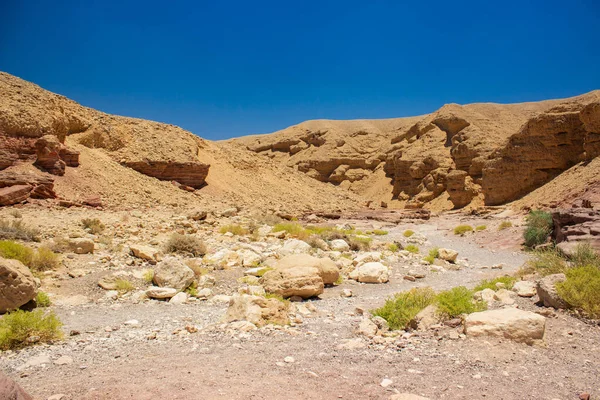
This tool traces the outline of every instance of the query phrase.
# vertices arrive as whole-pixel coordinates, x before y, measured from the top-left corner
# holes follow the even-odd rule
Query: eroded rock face
[[[13,260],[5,259],[0,257],[0,313],[4,313],[18,308],[35,298],[38,286],[30,270],[18,260]]]
[[[53,199],[57,197],[54,191],[54,179],[51,175],[43,173],[33,174],[19,173],[6,170],[0,172],[0,206],[11,205],[24,201],[29,198],[40,199]]]
[[[579,243],[588,243],[599,252],[600,250],[600,211],[590,208],[572,208],[570,209],[560,209],[553,212],[552,214],[554,229],[552,236],[556,243],[560,245],[564,244],[568,244],[567,249],[569,247],[573,248]]]
[[[199,189],[205,185],[205,180],[209,170],[210,165],[198,162],[183,162],[161,161],[130,161],[123,164],[141,173],[161,180],[177,182],[181,184],[195,189]]]

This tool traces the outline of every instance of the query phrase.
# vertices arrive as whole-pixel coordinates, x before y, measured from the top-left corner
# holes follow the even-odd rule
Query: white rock
[[[457,251],[451,249],[439,248],[438,251],[439,254],[438,257],[439,258],[446,261],[454,263],[457,259],[458,253]]]
[[[523,297],[531,297],[535,296],[537,292],[536,290],[536,286],[535,282],[527,281],[518,281],[513,285],[513,289],[512,290],[517,293],[518,296]]]
[[[359,282],[370,283],[384,283],[389,281],[389,271],[387,267],[382,264],[378,262],[369,262],[359,266],[350,273],[349,277]]]
[[[295,239],[289,239],[284,243],[283,247],[278,250],[278,253],[283,256],[287,255],[296,254],[307,253],[311,250],[311,246],[307,243],[301,240]]]
[[[171,298],[177,294],[179,292],[175,289],[173,288],[157,287],[153,286],[149,288],[148,288],[145,293],[149,298],[160,299],[164,299]]]
[[[40,365],[51,364],[51,360],[49,356],[44,354],[42,354],[31,358],[26,362],[25,367],[40,366]]]
[[[294,357],[288,356],[284,358],[284,362],[289,363],[294,363],[295,361]]]
[[[393,383],[394,382],[390,379],[386,378],[381,381],[380,386],[383,386],[381,387],[386,388],[392,385]]]
[[[358,265],[362,263],[375,262],[380,261],[383,255],[379,252],[367,252],[363,253],[360,253],[353,259],[354,265]]]
[[[506,308],[502,309],[472,313],[465,318],[465,333],[469,336],[475,337],[486,336],[499,337],[529,344],[541,343],[544,339],[546,319],[540,315],[532,312],[525,311],[515,308]]]
[[[336,239],[334,240],[333,240],[329,243],[330,249],[334,251],[345,252],[350,250],[350,246],[349,245],[345,240],[341,239]]]
[[[172,304],[177,305],[186,303],[188,299],[188,294],[183,292],[179,292],[169,300],[169,304]]]
[[[353,296],[353,294],[352,290],[348,289],[343,289],[340,296],[348,298]]]
[[[124,321],[124,325],[135,326],[139,325],[139,321],[135,319],[130,319],[132,320],[129,320],[125,322]]]
[[[513,298],[514,294],[514,292],[509,291],[505,289],[501,289],[497,291],[496,291],[494,295],[494,300],[498,301],[505,305],[511,305],[515,304],[515,299]]]

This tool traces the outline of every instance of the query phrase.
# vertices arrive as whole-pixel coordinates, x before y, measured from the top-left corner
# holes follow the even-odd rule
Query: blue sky
[[[0,69],[105,112],[173,123],[211,140],[251,134],[271,132],[313,118],[341,119],[398,117],[428,113],[449,102],[519,102],[571,96],[600,88],[600,2],[596,0],[547,1],[350,1],[153,1],[30,1],[8,0],[0,2]]]

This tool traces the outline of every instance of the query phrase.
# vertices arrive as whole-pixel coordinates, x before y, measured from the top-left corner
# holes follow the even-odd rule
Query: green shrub
[[[34,257],[34,252],[31,248],[27,247],[15,242],[9,241],[0,241],[0,256],[4,258],[17,260],[21,262],[27,266],[31,265],[32,261]]]
[[[408,238],[412,236],[413,234],[414,236],[414,231],[410,230],[405,230],[403,234],[404,237]]]
[[[81,222],[84,228],[85,229],[91,231],[89,232],[95,235],[99,234],[104,231],[105,227],[105,226],[99,219],[95,218],[91,219],[92,218],[84,218]]]
[[[25,225],[22,220],[17,220],[7,221],[0,218],[0,239],[12,240],[35,241],[39,241],[39,231],[34,228],[30,228]]]
[[[194,297],[198,297],[198,290],[197,283],[194,281],[185,289],[185,291],[189,296]]]
[[[513,286],[516,281],[516,277],[510,276],[502,276],[493,279],[481,281],[474,289],[474,292],[480,291],[486,289],[491,289],[495,291],[497,288],[496,283],[503,283],[506,289],[510,290]]]
[[[520,272],[521,275],[529,273],[537,273],[543,276],[546,276],[551,274],[564,273],[568,267],[566,261],[558,250],[554,248],[547,249],[533,250],[533,257],[529,260],[526,263]]]
[[[415,254],[419,253],[419,247],[413,244],[406,245],[404,249],[409,252]]]
[[[40,247],[35,253],[31,262],[30,266],[32,270],[39,271],[44,271],[56,269],[58,266],[60,261],[59,256],[47,247]]]
[[[502,230],[507,229],[513,226],[512,222],[508,221],[504,221],[502,222],[501,222],[498,228],[498,230]]]
[[[486,303],[482,301],[473,301],[473,294],[474,292],[463,286],[459,286],[446,291],[440,292],[436,297],[436,303],[439,313],[445,318],[453,318],[463,314],[468,314],[479,311],[485,310],[487,307]]]
[[[532,248],[538,245],[545,243],[552,230],[553,226],[552,217],[550,213],[539,210],[530,211],[530,212],[526,218],[526,228],[524,232],[525,245],[530,248]]]
[[[594,319],[600,319],[600,268],[593,266],[582,266],[571,268],[566,271],[566,281],[556,284],[557,294],[569,305],[581,311],[586,317]]]
[[[60,339],[62,336],[61,328],[62,324],[56,315],[52,312],[46,313],[42,310],[35,310],[31,312],[20,310],[5,314],[0,321],[0,350],[6,350],[22,348],[32,344],[49,342]]]
[[[469,225],[460,225],[454,228],[454,234],[457,235],[463,235],[468,232],[472,232],[473,230],[473,228]]]
[[[429,256],[424,257],[424,260],[428,262],[430,263],[428,264],[433,264],[435,260],[435,259],[439,257],[439,248],[435,247],[431,249],[430,248],[428,255]]]
[[[386,235],[390,232],[387,231],[378,229],[376,229],[372,231],[372,234],[375,235],[381,236]]]
[[[37,307],[47,307],[51,305],[51,301],[49,297],[45,292],[39,291],[38,292],[35,301]]]
[[[585,266],[595,266],[600,268],[600,255],[593,249],[589,243],[581,243],[576,246],[573,254],[569,257],[574,267]]]
[[[115,289],[121,294],[122,294],[135,290],[135,286],[129,281],[125,279],[118,279],[116,280],[115,281]]]
[[[371,241],[372,243],[372,238],[360,236],[351,236],[346,239],[352,251],[366,251],[370,249]]]
[[[153,282],[154,276],[154,271],[151,269],[150,269],[143,273],[143,281],[148,284],[150,284]]]
[[[409,291],[396,294],[393,298],[387,299],[383,307],[370,311],[375,316],[379,316],[385,319],[392,330],[404,329],[413,318],[423,309],[434,302],[436,297],[435,292],[430,288],[414,288]]]
[[[190,255],[197,257],[202,256],[206,253],[206,247],[203,241],[197,237],[193,235],[182,234],[174,233],[169,239],[166,245],[166,251],[169,253],[178,253]]]
[[[487,226],[485,225],[478,225],[480,226],[476,226],[475,230],[478,231],[482,231],[487,229]]]
[[[396,252],[399,251],[400,248],[399,247],[396,243],[390,243],[389,245],[388,243],[387,249],[392,252]]]
[[[241,226],[242,225],[233,224],[229,224],[231,225],[226,225],[221,227],[220,229],[220,233],[223,234],[227,233],[231,233],[234,235],[244,235],[248,233],[248,230]]]
[[[298,238],[307,238],[310,234],[302,225],[296,222],[283,222],[277,224],[272,228],[273,232],[280,232],[284,231],[291,236]]]

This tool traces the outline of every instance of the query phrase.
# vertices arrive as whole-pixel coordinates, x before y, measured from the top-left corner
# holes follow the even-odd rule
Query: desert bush
[[[29,311],[18,310],[4,315],[0,321],[0,350],[6,350],[22,348],[32,344],[49,342],[60,339],[62,336],[61,328],[62,324],[56,315],[52,312],[46,313],[42,310]]]
[[[596,252],[594,250],[589,243],[579,243],[576,247],[573,253],[569,258],[572,263],[574,267],[587,266],[595,266],[600,268],[600,255]]]
[[[434,302],[436,297],[435,292],[430,288],[414,288],[409,291],[399,293],[387,300],[382,307],[371,311],[372,315],[384,318],[388,323],[392,330],[404,329],[413,318],[423,309]]]
[[[143,274],[143,281],[148,284],[150,284],[153,282],[154,276],[154,270],[150,269]]]
[[[202,256],[206,253],[206,247],[203,241],[197,237],[193,235],[182,234],[174,233],[169,239],[167,243],[165,248],[166,252],[171,253],[178,253],[195,256],[195,257]]]
[[[50,249],[46,247],[40,247],[34,254],[30,264],[29,263],[30,268],[36,271],[44,271],[56,269],[58,267],[60,260],[59,256]]]
[[[430,263],[428,264],[433,264],[435,260],[435,259],[439,257],[439,248],[435,247],[431,249],[430,248],[428,255],[429,256],[424,257],[424,260],[428,262]]]
[[[221,227],[220,230],[219,230],[221,234],[230,233],[234,235],[244,235],[248,233],[248,230],[241,226],[242,225],[234,224],[229,224],[231,225],[226,225]]]
[[[105,227],[105,225],[97,218],[84,218],[81,222],[84,229],[91,231],[89,232],[95,235],[99,234],[104,231]]]
[[[31,265],[32,261],[34,257],[34,251],[30,248],[15,242],[11,241],[0,241],[0,256],[4,258],[17,260],[27,266]]]
[[[125,279],[118,279],[116,280],[115,281],[115,289],[121,294],[122,294],[135,290],[135,286],[129,281]]]
[[[482,301],[473,301],[473,292],[462,285],[449,290],[441,292],[436,296],[436,303],[439,313],[445,318],[453,318],[463,314],[468,314],[479,311],[485,310],[487,307],[486,303]]]
[[[568,267],[566,261],[558,250],[554,248],[549,248],[547,249],[533,250],[533,257],[529,260],[526,263],[520,272],[520,275],[533,273],[537,273],[543,276],[546,276],[551,274],[564,273]]]
[[[0,239],[11,240],[35,241],[39,241],[39,230],[32,228],[28,227],[24,224],[22,220],[16,220],[8,221],[0,218]]]
[[[501,222],[498,228],[498,230],[502,230],[507,229],[513,226],[512,222],[508,221],[504,221],[502,222]]]
[[[39,291],[38,292],[36,296],[35,301],[37,307],[47,307],[51,305],[51,301],[49,297],[45,292]]]
[[[506,289],[510,290],[513,286],[516,281],[516,277],[510,276],[503,276],[492,279],[486,280],[482,280],[474,289],[475,292],[487,289],[497,290],[496,283],[500,283],[504,284]]]
[[[395,253],[396,252],[400,250],[400,247],[395,243],[389,243],[387,247],[388,250]]]
[[[372,231],[373,236],[374,235],[380,236],[387,235],[389,233],[388,231],[379,229],[376,229]]]
[[[526,228],[524,232],[525,245],[530,248],[532,248],[538,245],[545,243],[552,230],[553,226],[552,217],[550,213],[539,210],[534,210],[530,212],[526,218]]]
[[[185,291],[189,296],[194,297],[198,297],[198,289],[197,284],[194,280],[191,285],[186,288]]]
[[[580,311],[589,318],[596,319],[600,319],[600,268],[590,265],[571,268],[566,271],[566,280],[556,285],[558,295],[568,304],[572,307]]]
[[[404,249],[409,252],[415,254],[419,253],[419,247],[413,244],[406,245]]]
[[[476,226],[475,230],[478,231],[482,231],[487,229],[487,226],[485,225],[478,225],[480,226]]]
[[[460,225],[454,228],[454,234],[457,235],[463,235],[468,232],[472,232],[473,230],[473,228],[469,225]]]
[[[346,239],[352,251],[368,251],[370,248],[370,244],[371,246],[372,239],[368,237],[356,236],[351,236]]]
[[[288,234],[295,237],[302,238],[307,237],[310,233],[305,231],[307,230],[300,224],[296,222],[282,222],[274,225],[273,232],[279,232],[284,231]]]
[[[403,234],[403,236],[407,238],[411,237],[414,233],[414,231],[410,230],[405,230]]]

